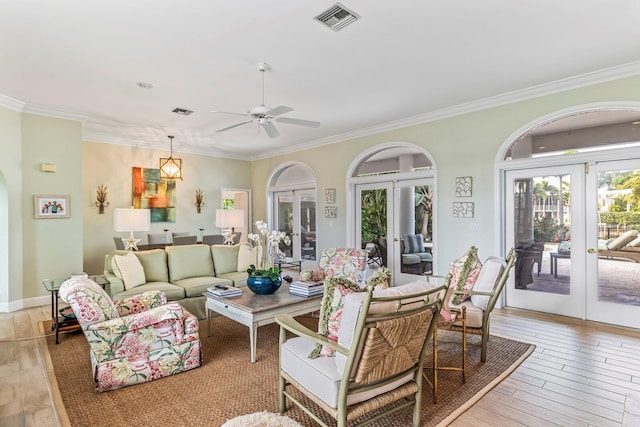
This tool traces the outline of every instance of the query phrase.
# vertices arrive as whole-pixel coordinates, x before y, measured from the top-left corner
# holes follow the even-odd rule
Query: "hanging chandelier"
[[[172,156],[172,144],[174,136],[167,136],[170,140],[171,147],[170,156],[169,158],[160,158],[160,179],[165,180],[173,180],[171,181],[183,180],[182,173],[182,159],[174,159]]]

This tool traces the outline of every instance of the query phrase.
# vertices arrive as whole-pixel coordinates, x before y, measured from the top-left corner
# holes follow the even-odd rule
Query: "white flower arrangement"
[[[247,272],[253,276],[271,276],[273,280],[276,280],[280,272],[274,265],[275,258],[280,255],[279,244],[281,241],[287,245],[291,243],[289,236],[284,232],[270,230],[267,224],[262,219],[255,222],[259,234],[251,233],[246,237],[258,247],[258,267],[251,265]]]

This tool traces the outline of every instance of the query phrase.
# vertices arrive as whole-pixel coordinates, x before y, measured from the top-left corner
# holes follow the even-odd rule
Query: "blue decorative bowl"
[[[260,277],[250,276],[247,280],[247,286],[250,290],[256,294],[261,295],[267,295],[275,293],[279,289],[281,285],[282,281],[280,277],[275,281],[268,277]]]

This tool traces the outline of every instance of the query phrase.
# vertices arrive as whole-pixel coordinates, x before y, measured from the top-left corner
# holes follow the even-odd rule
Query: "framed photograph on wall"
[[[34,195],[34,210],[35,218],[49,219],[52,218],[70,218],[70,196],[66,195]]]

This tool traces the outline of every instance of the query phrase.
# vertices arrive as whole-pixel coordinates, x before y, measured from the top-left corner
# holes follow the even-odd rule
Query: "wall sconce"
[[[107,187],[103,185],[100,185],[97,190],[96,195],[96,201],[94,202],[95,206],[99,208],[99,214],[104,214],[104,208],[109,206]]]
[[[197,213],[201,213],[201,206],[205,205],[204,204],[204,194],[202,190],[201,189],[197,189],[196,192],[196,200],[195,205],[197,209]]]

